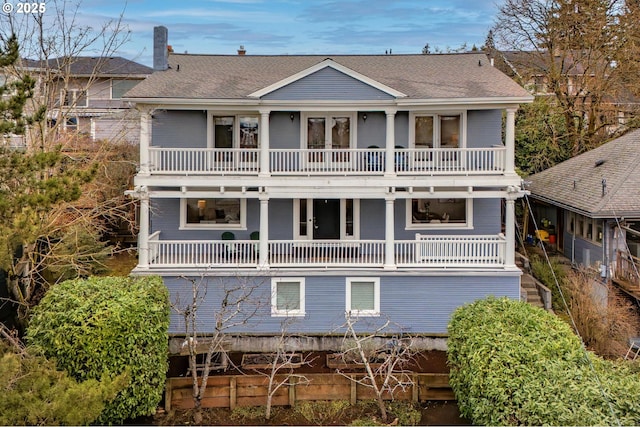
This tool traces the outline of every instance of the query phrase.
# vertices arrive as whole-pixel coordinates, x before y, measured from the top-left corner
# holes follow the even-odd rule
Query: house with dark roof
[[[640,130],[635,130],[596,148],[527,178],[531,182],[528,186],[533,202],[533,210],[539,228],[545,228],[556,236],[557,249],[575,264],[599,269],[605,278],[623,278],[640,285],[634,265],[638,265],[640,257]],[[540,224],[544,218],[545,225]]]
[[[139,117],[136,111],[131,109],[131,105],[123,100],[123,95],[153,72],[151,68],[121,57],[59,57],[45,61],[25,60],[24,65],[39,77],[40,87],[38,95],[41,101],[47,104],[50,123],[59,122],[59,129],[77,132],[88,135],[93,139],[125,140],[129,142],[137,142],[139,135]]]
[[[496,66],[520,83],[533,95],[541,97],[556,96],[550,86],[549,77],[551,70],[559,74],[559,84],[564,88],[569,96],[575,97],[575,106],[581,106],[585,115],[589,112],[589,97],[584,94],[593,83],[615,71],[616,66],[615,62],[597,61],[589,51],[574,50],[553,55],[545,51],[496,51],[491,52]],[[624,131],[632,120],[637,116],[640,105],[640,100],[629,87],[612,85],[604,96],[600,111],[601,116],[597,118],[597,122],[609,136]]]
[[[138,262],[132,275],[161,275],[174,301],[192,301],[194,281],[208,282],[197,324],[203,334],[216,329],[214,312],[227,285],[251,284],[267,299],[249,322],[234,326],[233,333],[251,335],[254,347],[242,340],[242,351],[262,351],[256,340],[280,334],[283,319],[295,319],[288,332],[308,335],[315,350],[330,349],[325,338],[344,322],[346,313],[363,321],[374,330],[388,318],[411,335],[445,336],[450,315],[460,305],[491,295],[520,299],[520,271],[515,263],[514,201],[524,194],[514,166],[515,113],[521,103],[532,102],[533,97],[490,63],[485,54],[401,55],[224,55],[167,54],[167,28],[156,27],[154,73],[125,95],[141,112],[140,167],[131,194],[140,199]],[[174,312],[169,332],[184,335],[184,318]]]

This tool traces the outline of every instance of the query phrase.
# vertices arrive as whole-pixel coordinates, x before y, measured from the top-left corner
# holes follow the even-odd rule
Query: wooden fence
[[[363,374],[351,374],[353,379],[337,374],[304,374],[307,380],[281,387],[275,394],[272,400],[273,406],[293,406],[296,402],[309,401],[349,400],[353,405],[360,400],[370,400],[376,398],[371,388],[357,383],[354,379],[362,378]],[[232,409],[238,406],[266,406],[268,378],[262,375],[238,375],[236,376],[213,376],[208,378],[207,389],[201,405],[205,408],[219,407]],[[411,384],[404,391],[398,390],[394,393],[393,400],[410,400],[416,402],[434,400],[456,400],[448,382],[448,374],[421,373],[419,374],[410,374]],[[165,402],[165,410],[193,408],[192,387],[192,379],[185,377],[167,379]],[[285,376],[278,376],[278,380],[284,380]],[[384,399],[391,400],[391,396],[387,395]]]

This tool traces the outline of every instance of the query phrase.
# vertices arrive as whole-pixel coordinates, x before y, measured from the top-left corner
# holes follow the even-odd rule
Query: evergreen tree
[[[47,214],[55,207],[63,203],[76,200],[80,197],[82,184],[90,181],[96,169],[96,165],[81,159],[65,156],[59,147],[28,146],[23,150],[17,150],[3,143],[0,147],[0,268],[9,271],[10,276],[19,275],[20,253],[26,247],[34,249],[30,265],[37,265],[38,242],[46,241],[51,224]],[[28,101],[34,97],[36,82],[20,64],[19,48],[16,37],[0,38],[0,75],[4,76],[4,83],[0,88],[3,98],[0,102],[0,130],[3,140],[15,135],[26,135],[28,127],[45,121],[46,107],[42,106],[33,111],[28,111]],[[33,297],[42,294],[38,289],[47,286],[44,282],[30,281],[14,288],[14,296],[24,309],[33,304]]]

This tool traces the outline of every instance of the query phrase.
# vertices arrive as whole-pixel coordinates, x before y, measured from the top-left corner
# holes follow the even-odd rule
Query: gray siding
[[[326,67],[301,79],[291,83],[262,97],[262,99],[273,100],[379,100],[393,99],[394,97],[354,78],[332,68]]]
[[[221,236],[224,231],[232,231],[238,240],[249,240],[250,232],[259,230],[259,201],[255,199],[251,199],[247,200],[247,230],[180,230],[180,215],[179,211],[180,207],[180,199],[151,199],[151,233],[161,231],[161,240],[212,240],[221,239]]]
[[[473,148],[490,147],[496,145],[502,145],[502,110],[476,110],[467,112],[467,148]]]
[[[361,329],[371,329],[388,318],[406,332],[417,334],[446,334],[448,322],[453,311],[460,306],[488,296],[504,296],[515,299],[519,298],[519,277],[496,274],[491,276],[459,277],[451,276],[380,276],[380,302],[381,316],[362,318]],[[299,318],[288,328],[289,332],[296,332],[312,334],[341,333],[340,327],[344,322],[346,290],[346,276],[325,275],[305,277],[305,316]],[[258,313],[248,324],[232,331],[256,334],[274,334],[279,332],[283,318],[270,316],[270,297],[271,277],[277,277],[277,272],[268,277],[240,277],[236,276],[220,277],[192,277],[208,289],[199,311],[202,332],[212,331],[214,311],[219,307],[223,290],[240,282],[256,288],[253,303],[259,304]],[[191,283],[184,278],[168,277],[164,279],[173,301],[188,301],[191,294]],[[176,313],[172,313],[170,332],[178,334],[183,332],[182,319]],[[349,277],[359,277],[358,273]]]
[[[422,234],[449,235],[464,235],[468,234],[483,235],[492,235],[497,234],[501,231],[500,214],[500,200],[494,199],[477,199],[473,200],[474,226],[472,230],[439,229],[435,230],[406,230],[405,210],[406,202],[398,199],[395,204],[395,239],[400,240],[413,240],[417,232]],[[223,230],[179,230],[179,199],[152,199],[152,223],[151,232],[162,230],[161,239],[206,239],[219,239]],[[360,239],[385,239],[385,201],[362,199],[360,209]],[[269,240],[285,240],[293,238],[293,200],[273,199],[269,203]],[[248,239],[251,232],[259,229],[259,200],[249,199],[247,203],[247,230],[232,230],[238,239]]]
[[[300,114],[297,112],[271,112],[269,119],[269,138],[270,148],[275,149],[300,149]],[[291,119],[291,114],[293,114],[293,122]]]
[[[207,142],[207,118],[206,113],[201,110],[195,111],[159,111],[153,114],[152,129],[153,146],[169,148],[182,148],[186,147],[195,148],[206,148]]]
[[[603,260],[603,250],[602,246],[576,236],[564,231],[564,255],[574,263],[585,266],[591,266]]]

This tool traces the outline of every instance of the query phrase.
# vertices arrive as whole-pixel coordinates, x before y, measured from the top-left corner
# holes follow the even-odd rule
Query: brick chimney
[[[238,55],[242,56],[246,54],[246,49],[245,51],[244,45],[240,45],[240,47],[237,51]]]
[[[154,44],[153,67],[154,71],[163,71],[168,69],[168,29],[163,26],[154,27]]]

